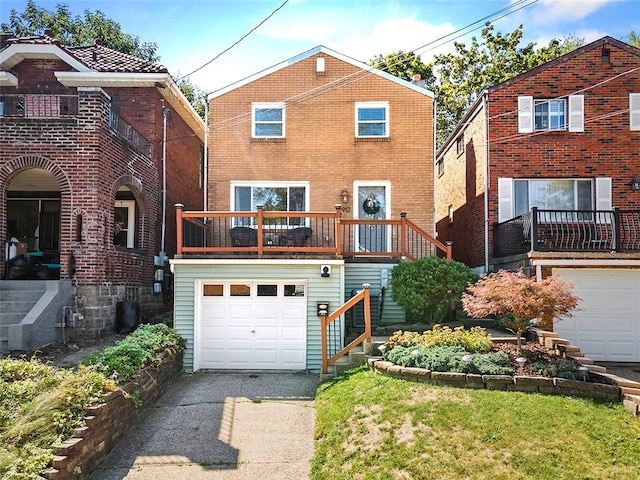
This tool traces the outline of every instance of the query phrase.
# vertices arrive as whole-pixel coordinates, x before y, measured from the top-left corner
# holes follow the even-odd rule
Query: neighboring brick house
[[[163,295],[154,292],[154,257],[161,257],[162,246],[168,258],[175,253],[175,211],[172,205],[179,201],[195,209],[202,208],[201,167],[203,154],[204,124],[164,67],[106,48],[99,43],[83,47],[64,47],[47,32],[42,37],[14,38],[4,34],[0,48],[0,231],[3,238],[10,235],[27,244],[28,255],[37,266],[28,278],[59,279],[59,284],[73,284],[71,301],[62,303],[63,312],[34,329],[34,335],[46,339],[42,332],[54,324],[67,323],[66,335],[91,337],[113,331],[117,301],[129,300],[137,301],[144,316],[163,309]],[[18,333],[19,327],[12,327],[16,341],[28,348],[30,335]],[[163,226],[163,205],[169,206]],[[0,333],[6,342],[7,331]]]
[[[266,244],[266,249],[281,248],[276,255],[234,255],[227,258],[211,255],[204,259],[180,258],[172,261],[176,284],[175,325],[190,343],[185,359],[186,368],[320,368],[320,334],[315,302],[328,302],[332,311],[365,282],[383,295],[395,260],[385,253],[399,247],[399,226],[390,226],[392,220],[400,221],[402,212],[425,233],[434,234],[433,201],[433,94],[421,86],[418,78],[410,83],[324,47],[319,46],[209,95],[209,112],[207,206],[209,211],[238,213],[226,227],[249,226],[246,246]],[[236,311],[252,312],[262,292],[273,291],[275,306],[295,302],[286,293],[294,290],[303,321],[297,332],[296,361],[287,363],[278,351],[271,363],[250,360],[224,348],[233,343],[228,336],[243,330],[236,318],[233,331],[228,320]],[[306,240],[290,235],[289,242],[303,249],[303,255],[286,255],[286,235],[256,237],[256,218],[241,218],[248,212],[255,212],[261,204],[263,209],[293,212],[334,212],[337,204],[341,209],[342,228],[351,219],[370,219],[381,223],[363,226],[342,237],[342,248],[366,255],[381,251],[377,259],[353,261],[329,254],[335,246],[332,218],[322,225],[317,217],[285,217],[282,231],[305,224]],[[386,293],[381,323],[403,321],[404,314]],[[225,224],[213,224],[211,253],[225,240]],[[270,325],[270,331],[282,331],[281,318],[265,307],[244,320],[255,325],[263,311],[275,316],[277,325]],[[247,306],[236,310],[242,301],[233,297],[238,279],[246,284]],[[217,315],[215,324],[207,315]],[[271,279],[264,287],[259,282]]]
[[[556,329],[571,336],[589,354],[598,359],[640,361],[640,306],[638,302],[640,283],[640,223],[638,217],[640,199],[640,50],[610,37],[604,37],[545,64],[483,91],[436,155],[436,223],[439,240],[453,240],[453,257],[482,272],[523,267],[541,277],[553,273],[573,280],[583,301],[574,319],[559,322]]]

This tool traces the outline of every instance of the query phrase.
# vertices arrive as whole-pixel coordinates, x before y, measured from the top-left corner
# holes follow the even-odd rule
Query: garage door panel
[[[615,361],[636,362],[640,361],[640,269],[584,269],[554,268],[553,273],[574,283],[574,294],[582,298],[572,318],[555,323],[554,330],[562,336],[581,348],[588,358],[598,361]]]
[[[236,369],[306,369],[306,339],[307,305],[305,297],[284,297],[284,288],[280,284],[277,296],[255,296],[255,283],[246,281],[246,285],[251,285],[251,296],[230,297],[227,288],[224,296],[215,296],[203,297],[201,313],[200,330],[199,365],[203,368]]]

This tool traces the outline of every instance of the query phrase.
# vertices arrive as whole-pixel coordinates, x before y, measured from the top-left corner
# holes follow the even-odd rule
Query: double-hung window
[[[565,119],[566,115],[565,113],[566,103],[564,99],[558,100],[535,100],[534,105],[534,110],[535,130],[564,130],[566,127]]]
[[[517,216],[527,212],[534,206],[542,210],[593,210],[593,185],[591,179],[529,179],[525,180],[515,179],[514,184],[514,192],[515,214]]]
[[[284,103],[254,103],[252,106],[252,138],[285,138],[285,108]]]
[[[308,182],[253,182],[249,183],[236,182],[232,183],[232,199],[233,211],[256,211],[260,204],[264,211],[280,211],[285,212],[289,211],[300,212],[308,211],[308,197],[309,193]],[[267,225],[271,223],[286,226],[305,224],[305,217],[268,217],[264,219]],[[254,218],[245,217],[238,217],[236,224],[241,225],[254,225]]]
[[[560,131],[567,130],[570,132],[584,132],[584,95],[570,95],[566,98],[554,99],[535,99],[530,96],[522,96],[518,97],[518,129],[519,133],[527,133],[549,131]]]
[[[357,138],[368,138],[389,137],[389,106],[388,102],[358,102],[355,106],[355,115],[356,131],[355,133]]]

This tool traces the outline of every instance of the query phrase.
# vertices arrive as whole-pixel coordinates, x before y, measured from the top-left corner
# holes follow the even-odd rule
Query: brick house
[[[324,47],[319,46],[209,95],[207,206],[210,214],[205,228],[199,230],[196,224],[186,222],[180,239],[177,258],[171,261],[176,285],[175,326],[188,341],[185,368],[284,368],[318,370],[321,363],[319,305],[327,305],[332,312],[365,283],[370,284],[379,323],[403,322],[405,313],[390,299],[388,279],[392,268],[401,258],[436,254],[433,242],[433,94],[416,82],[404,81]],[[357,320],[351,319],[351,325],[337,327],[343,337]],[[419,245],[426,246],[419,254],[411,250]],[[193,223],[198,215],[184,212]]]
[[[167,257],[175,253],[175,210],[162,207],[180,201],[195,209],[202,207],[201,168],[205,125],[170,76],[166,68],[109,49],[99,44],[82,47],[64,47],[47,32],[42,37],[14,38],[4,34],[0,48],[0,194],[0,231],[4,238],[15,237],[25,245],[33,269],[18,285],[7,279],[12,270],[3,261],[3,297],[9,298],[8,288],[30,289],[32,284],[38,291],[27,311],[10,313],[16,302],[3,304],[2,346],[12,349],[31,348],[63,336],[95,337],[113,330],[117,303],[126,300],[137,301],[143,315],[150,315],[164,308],[163,296],[154,282],[156,268],[164,268],[162,250]],[[47,304],[43,298],[56,298]]]
[[[639,204],[640,199],[640,50],[610,37],[605,37],[482,92],[436,155],[436,222],[439,240],[453,240],[453,257],[482,272],[523,267],[540,278],[552,274],[571,279],[582,302],[574,317],[557,323],[555,329],[597,360],[640,361],[640,240]]]

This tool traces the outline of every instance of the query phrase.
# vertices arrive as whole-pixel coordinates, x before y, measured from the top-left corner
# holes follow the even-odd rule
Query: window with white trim
[[[566,103],[564,99],[558,100],[534,100],[534,128],[536,131],[541,130],[563,130],[566,128],[565,121],[565,115]]]
[[[254,103],[252,106],[252,138],[285,138],[285,107],[284,103]]]
[[[136,204],[135,200],[116,200],[114,207],[114,223],[113,227],[114,239],[114,245],[129,248],[135,248],[136,222]]]
[[[357,138],[366,138],[389,137],[389,106],[388,102],[357,102],[355,105],[355,118],[356,130],[355,134]]]
[[[530,96],[522,96],[518,97],[518,129],[519,133],[531,133],[535,131],[552,131],[567,130],[571,132],[584,132],[584,95],[571,95],[564,99],[535,99]],[[567,103],[569,112],[567,112]]]
[[[527,212],[533,207],[544,210],[593,210],[593,182],[589,179],[514,179],[514,209],[515,217]]]
[[[290,211],[301,212],[308,211],[308,197],[309,193],[308,182],[254,182],[250,183],[234,182],[232,186],[232,211],[257,211],[258,205],[262,205],[263,211],[280,211],[285,212]],[[278,218],[276,223],[287,225],[301,225],[305,223],[305,218],[290,217],[282,219]],[[254,219],[238,217],[237,225],[254,225]]]

